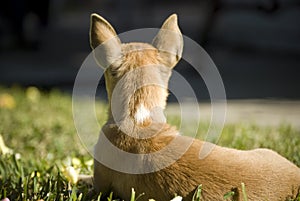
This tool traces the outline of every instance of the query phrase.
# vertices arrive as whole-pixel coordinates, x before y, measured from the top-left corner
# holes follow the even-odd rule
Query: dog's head
[[[96,61],[101,67],[105,69],[105,79],[108,96],[110,103],[118,81],[123,80],[118,93],[128,97],[128,102],[131,115],[136,121],[144,122],[143,117],[139,117],[139,113],[144,113],[151,110],[155,107],[165,107],[166,101],[168,94],[167,88],[169,79],[171,74],[171,69],[177,64],[181,57],[183,48],[183,42],[182,35],[178,26],[176,14],[171,15],[163,24],[159,32],[153,40],[152,44],[144,43],[122,43],[113,27],[102,17],[96,14],[91,14],[90,39],[90,44],[93,50]]]

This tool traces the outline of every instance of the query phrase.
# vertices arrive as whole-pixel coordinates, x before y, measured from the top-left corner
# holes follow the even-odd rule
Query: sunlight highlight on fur
[[[143,122],[149,118],[150,118],[150,112],[147,108],[146,109],[142,103],[137,109],[137,110],[134,116],[135,119],[138,124],[142,124]]]

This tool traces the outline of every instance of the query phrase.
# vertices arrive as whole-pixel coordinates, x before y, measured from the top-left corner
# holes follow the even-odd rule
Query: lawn
[[[0,135],[2,136],[7,148],[0,144],[2,147],[0,158],[0,200],[7,198],[12,200],[98,200],[102,196],[94,193],[91,187],[80,183],[74,184],[76,179],[72,177],[72,171],[76,171],[83,174],[92,174],[93,163],[92,158],[81,143],[76,131],[73,120],[72,109],[72,99],[70,94],[63,93],[58,90],[54,90],[43,92],[34,87],[26,88],[17,87],[7,88],[1,87],[0,92]],[[250,149],[258,147],[272,148],[299,166],[300,166],[300,132],[289,125],[285,123],[276,127],[265,127],[245,123],[237,124],[225,125],[219,143],[220,145],[242,149]],[[98,101],[96,107],[99,125],[104,124],[106,117],[106,104]],[[173,116],[168,121],[172,124],[179,125],[179,117]],[[207,124],[204,123],[199,130],[199,137],[207,128]],[[230,200],[230,193],[224,197]],[[74,168],[70,173],[70,167]]]

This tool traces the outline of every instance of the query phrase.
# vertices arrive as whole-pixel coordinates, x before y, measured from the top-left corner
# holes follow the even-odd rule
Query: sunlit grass
[[[11,200],[99,200],[102,195],[95,194],[90,186],[84,185],[80,183],[72,182],[72,174],[75,172],[85,174],[92,174],[92,158],[81,143],[74,125],[72,110],[72,100],[70,94],[65,94],[57,90],[53,90],[49,92],[43,92],[33,87],[27,89],[15,87],[13,88],[0,88],[0,133],[7,147],[13,151],[13,155],[0,153],[0,200],[7,197]],[[236,124],[226,125],[218,142],[219,145],[243,149],[250,149],[260,147],[270,148],[275,150],[299,166],[300,166],[300,132],[287,124],[278,125],[277,127],[263,127],[251,124]],[[99,127],[105,122],[107,105],[99,101],[96,104],[96,112],[98,119]],[[205,134],[208,127],[208,123],[202,123],[197,134],[198,138],[205,139]],[[179,126],[181,119],[177,116],[168,116],[168,123]],[[224,196],[224,200],[229,200],[233,192],[229,192]],[[186,130],[181,130],[183,134],[192,132],[186,128]],[[201,190],[196,196],[195,200],[200,199]],[[107,200],[112,200],[113,193],[110,198],[101,198]],[[140,195],[133,195],[133,200],[137,198]],[[69,173],[70,167],[74,168]]]

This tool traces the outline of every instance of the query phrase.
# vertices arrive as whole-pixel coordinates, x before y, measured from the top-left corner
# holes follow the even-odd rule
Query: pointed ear
[[[102,17],[96,14],[92,14],[91,16],[90,23],[90,44],[92,49],[94,49],[94,55],[98,64],[104,68],[108,67],[117,60],[121,57],[121,42],[115,31],[111,25]]]
[[[183,49],[183,40],[181,32],[178,26],[177,14],[173,14],[164,22],[159,32],[152,42],[153,46],[157,48],[159,51],[161,57],[167,66],[168,66],[172,68],[176,65],[181,58]]]

